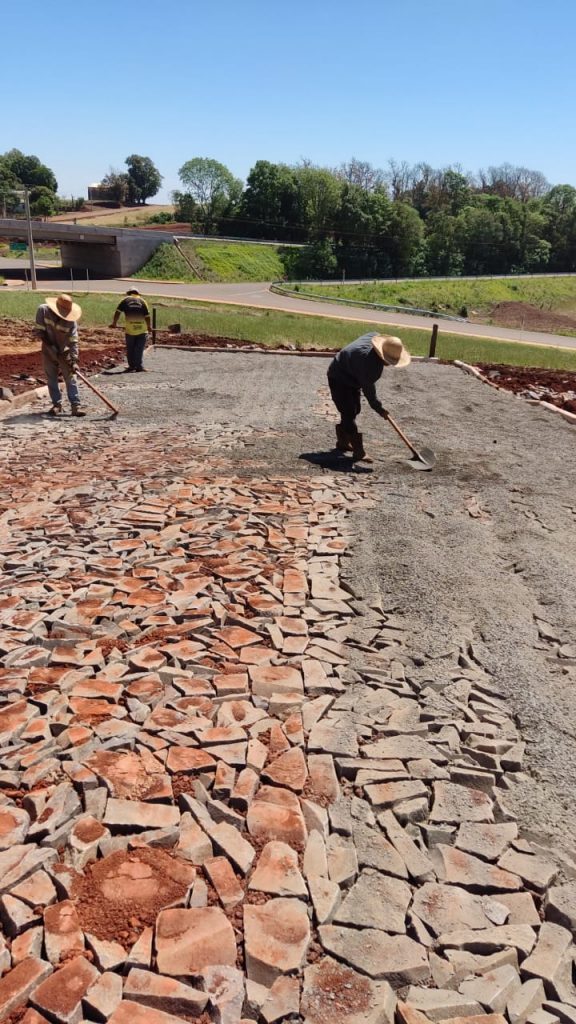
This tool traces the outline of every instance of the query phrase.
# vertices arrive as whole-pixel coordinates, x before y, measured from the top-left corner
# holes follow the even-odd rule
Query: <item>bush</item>
[[[152,215],[147,219],[147,223],[152,224],[166,224],[170,223],[174,221],[174,215],[166,211],[162,211],[162,212]]]
[[[459,311],[460,316],[465,317],[463,318],[468,318],[468,308],[466,305],[462,305]]]

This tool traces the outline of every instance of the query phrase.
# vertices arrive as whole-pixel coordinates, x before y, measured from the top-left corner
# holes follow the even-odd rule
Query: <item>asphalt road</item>
[[[306,315],[319,316],[392,327],[430,330],[434,319],[429,317],[364,309],[353,309],[334,303],[302,299],[275,294],[270,292],[270,282],[254,283],[213,284],[209,283],[193,284],[135,281],[131,279],[113,279],[105,281],[91,282],[87,287],[73,289],[80,294],[88,292],[121,293],[129,287],[137,286],[142,294],[179,299],[192,299],[270,309]],[[439,321],[443,330],[453,334],[461,334],[470,337],[554,346],[576,349],[576,338],[542,332],[533,332],[465,322]],[[39,290],[46,292],[62,290],[63,280],[41,280]]]

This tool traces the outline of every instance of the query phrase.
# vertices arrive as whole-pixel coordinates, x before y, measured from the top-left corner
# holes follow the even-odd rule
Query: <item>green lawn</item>
[[[207,280],[223,282],[262,281],[278,280],[284,276],[284,268],[275,246],[240,243],[209,242],[179,239],[179,245]],[[143,280],[173,280],[189,282],[199,280],[188,264],[175,247],[169,244],[161,245],[147,263],[134,277]]]
[[[60,259],[60,248],[52,246],[38,246],[34,245],[34,255],[37,261],[46,260],[52,261]],[[28,250],[11,251],[8,244],[0,244],[0,257],[12,259],[29,259]]]
[[[180,322],[183,331],[248,340],[275,347],[286,344],[299,348],[314,347],[339,348],[364,332],[376,330],[375,325],[358,321],[348,321],[230,305],[147,297],[148,301],[157,305],[158,328],[162,329],[175,322]],[[576,350],[493,341],[454,335],[440,329],[436,355],[445,360],[460,359],[469,362],[489,362],[576,370]],[[121,296],[113,294],[76,293],[76,297],[83,309],[80,333],[83,325],[106,326]],[[0,292],[0,315],[32,321],[42,294]],[[428,351],[430,331],[389,327],[390,333],[400,336],[413,355],[425,355]],[[388,329],[383,325],[379,326],[383,332]]]
[[[543,278],[515,278],[480,280],[451,279],[442,281],[378,282],[359,284],[310,285],[306,283],[300,285],[300,291],[387,305],[404,305],[461,315],[464,306],[468,315],[477,314],[488,316],[494,304],[505,301],[516,301],[525,302],[542,309],[564,314],[576,314],[576,277],[547,277]]]

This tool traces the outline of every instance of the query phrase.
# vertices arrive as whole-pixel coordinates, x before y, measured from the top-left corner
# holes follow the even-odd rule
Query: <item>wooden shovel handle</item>
[[[416,456],[420,458],[419,452],[417,450],[412,444],[400,427],[395,421],[388,413],[387,419],[389,423],[405,444],[412,452]]]
[[[77,375],[83,383],[101,399],[107,407],[117,414],[120,410],[112,404],[97,387],[93,384],[78,370],[75,371]]]

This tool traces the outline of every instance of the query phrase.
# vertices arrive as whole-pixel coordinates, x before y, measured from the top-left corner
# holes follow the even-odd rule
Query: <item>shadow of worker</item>
[[[358,462],[353,462],[351,458],[344,455],[335,449],[325,452],[319,452],[303,453],[298,456],[300,460],[306,461],[315,466],[335,472],[361,474],[368,474],[373,472],[373,467],[362,464]]]

